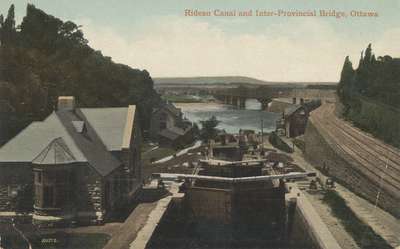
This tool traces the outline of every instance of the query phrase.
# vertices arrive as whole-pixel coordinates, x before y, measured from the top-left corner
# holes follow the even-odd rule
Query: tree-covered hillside
[[[115,63],[108,57],[90,47],[79,26],[69,20],[65,22],[53,16],[47,14],[33,5],[28,3],[26,15],[20,25],[16,26],[14,14],[14,5],[11,6],[5,18],[0,15],[0,105],[7,106],[14,110],[17,117],[15,125],[21,127],[31,120],[40,120],[53,111],[58,95],[74,95],[80,107],[126,106],[130,104],[137,104],[144,114],[142,118],[143,124],[147,125],[148,115],[153,105],[158,104],[159,98],[153,88],[153,82],[148,72],[144,70],[133,69],[125,65]],[[0,107],[0,111],[8,108]]]
[[[338,95],[344,107],[343,113],[345,117],[352,121],[358,126],[368,131],[390,143],[400,147],[400,59],[386,55],[386,56],[376,58],[372,51],[371,44],[369,44],[365,52],[361,54],[359,64],[357,69],[353,69],[351,61],[346,57],[338,86]]]
[[[374,53],[373,55],[371,45],[370,43],[365,51],[365,55],[361,54],[361,56],[358,68],[354,70],[348,56],[346,57],[341,76],[338,92],[341,99],[347,108],[351,108],[350,104],[353,95],[359,95],[364,96],[391,106],[399,108],[400,106],[400,58],[393,58],[387,55],[376,59]]]

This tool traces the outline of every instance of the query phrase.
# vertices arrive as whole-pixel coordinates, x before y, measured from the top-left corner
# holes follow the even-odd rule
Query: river
[[[185,117],[191,121],[197,123],[201,128],[200,121],[208,119],[214,115],[221,122],[218,127],[220,129],[224,129],[230,133],[238,133],[240,129],[250,129],[260,131],[261,129],[261,118],[263,121],[263,127],[265,132],[267,132],[275,130],[275,123],[281,116],[281,114],[267,112],[265,111],[261,111],[261,105],[256,99],[247,99],[245,109],[239,109],[230,105],[226,105],[214,102],[206,103],[175,103],[175,106],[181,109]]]

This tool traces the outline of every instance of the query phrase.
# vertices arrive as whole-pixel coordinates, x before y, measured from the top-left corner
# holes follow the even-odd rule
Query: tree
[[[4,23],[5,28],[9,29],[10,30],[15,29],[15,8],[13,3],[9,8],[7,17]]]
[[[349,58],[349,56],[346,56],[345,60],[341,74],[341,77],[338,85],[337,92],[340,99],[346,108],[345,111],[346,113],[348,107],[347,105],[350,92],[351,92],[353,81],[355,71],[354,70],[351,62]]]
[[[147,71],[132,68],[126,65],[116,63],[109,57],[103,55],[100,51],[92,49],[85,38],[80,26],[70,21],[63,21],[37,8],[32,4],[28,4],[26,15],[16,30],[13,4],[9,9],[7,17],[3,22],[0,16],[0,90],[2,95],[8,92],[6,100],[16,111],[20,125],[16,125],[16,132],[27,125],[32,121],[41,120],[52,112],[57,102],[58,95],[74,95],[80,107],[89,107],[124,106],[135,104],[140,111],[140,120],[142,129],[146,129],[149,125],[151,111],[160,101],[160,97],[154,89],[152,79]]]
[[[200,121],[200,122],[202,126],[201,132],[201,136],[204,140],[208,140],[213,139],[217,136],[217,130],[216,128],[220,122],[215,116],[213,116],[209,119]]]
[[[0,47],[2,43],[3,31],[4,22],[4,18],[2,14],[0,14]]]
[[[15,16],[14,5],[12,4],[9,9],[8,12],[6,19],[5,19],[3,24],[1,26],[1,44],[3,45],[13,43],[11,42],[15,41],[16,36],[15,23]]]
[[[350,60],[346,57],[337,91],[341,102],[344,104],[344,116],[358,127],[371,133],[387,142],[400,147],[400,126],[398,126],[400,102],[400,59],[391,57],[387,55],[375,57],[373,53],[371,44],[369,44],[364,53],[361,54],[360,61],[357,70],[353,70]]]
[[[372,57],[372,51],[371,44],[369,44],[365,52],[364,63],[368,65],[370,64]]]

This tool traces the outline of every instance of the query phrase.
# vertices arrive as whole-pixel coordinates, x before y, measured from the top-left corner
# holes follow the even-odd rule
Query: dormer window
[[[168,117],[166,113],[161,113],[160,118],[160,125],[159,123],[160,127],[159,126],[160,131],[161,131],[167,128],[167,119]]]
[[[76,132],[81,133],[85,133],[86,131],[86,126],[84,121],[72,121],[72,123],[74,127]]]

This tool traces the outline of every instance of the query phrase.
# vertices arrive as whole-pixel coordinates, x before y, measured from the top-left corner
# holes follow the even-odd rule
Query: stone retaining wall
[[[286,186],[288,192],[285,197],[287,202],[288,216],[288,221],[287,232],[289,244],[295,248],[324,249],[341,249],[341,247],[319,215],[303,192],[297,187],[296,183],[287,183]]]

